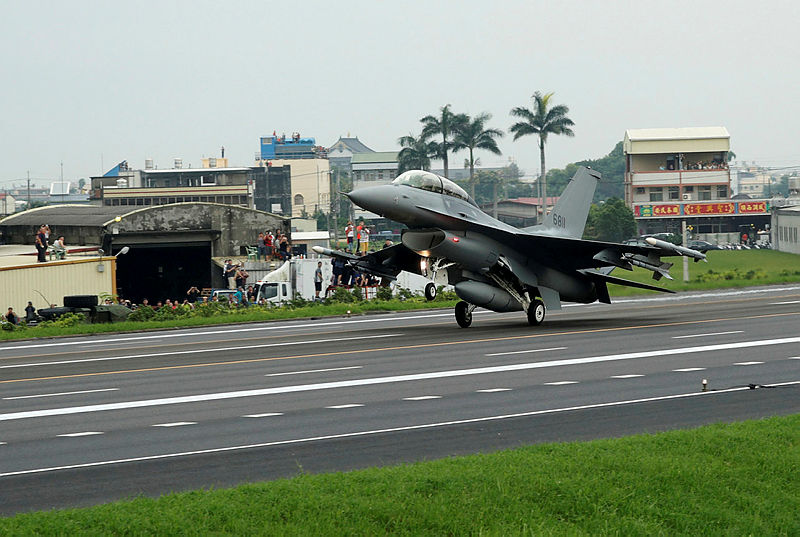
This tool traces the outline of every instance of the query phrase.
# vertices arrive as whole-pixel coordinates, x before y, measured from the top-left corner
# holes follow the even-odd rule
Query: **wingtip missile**
[[[664,249],[673,251],[680,255],[687,256],[697,260],[706,260],[706,255],[696,250],[689,248],[675,245],[666,241],[660,240],[653,237],[648,237],[644,240],[650,245]]]

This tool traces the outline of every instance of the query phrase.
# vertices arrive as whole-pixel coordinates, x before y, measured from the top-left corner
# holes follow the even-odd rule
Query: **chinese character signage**
[[[732,201],[725,203],[708,203],[688,204],[684,205],[684,215],[717,215],[734,214],[735,210],[735,205]]]
[[[680,209],[680,205],[677,204],[673,205],[657,205],[653,206],[653,216],[678,216],[681,214]]]
[[[738,202],[738,210],[739,214],[765,213],[768,212],[768,205],[766,201],[754,201],[750,202]]]

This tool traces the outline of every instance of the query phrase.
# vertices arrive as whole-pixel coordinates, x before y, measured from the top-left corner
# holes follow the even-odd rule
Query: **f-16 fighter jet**
[[[654,279],[670,278],[668,271],[673,264],[661,261],[661,257],[679,255],[706,260],[703,253],[654,239],[646,245],[630,245],[581,239],[593,195],[601,174],[588,168],[579,168],[543,224],[519,229],[499,221],[484,213],[463,189],[450,180],[426,171],[414,170],[403,173],[390,184],[358,189],[346,195],[359,207],[408,226],[401,235],[401,243],[361,257],[320,247],[313,248],[319,253],[342,258],[357,271],[370,273],[390,281],[403,270],[422,275],[433,280],[425,286],[426,299],[435,299],[436,284],[451,284],[461,301],[454,307],[457,324],[465,328],[471,326],[473,309],[478,306],[497,312],[524,311],[531,325],[541,325],[547,310],[560,310],[562,301],[584,303],[600,302],[610,303],[608,283],[666,292],[673,292],[657,286],[630,281],[609,275],[615,267],[631,270],[636,266],[652,271]]]

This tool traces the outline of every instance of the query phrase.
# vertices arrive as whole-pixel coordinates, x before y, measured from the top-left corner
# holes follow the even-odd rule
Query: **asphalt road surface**
[[[612,305],[575,305],[549,314],[542,327],[529,327],[522,313],[500,314],[476,309],[471,329],[459,329],[450,310],[268,323],[142,333],[12,342],[0,344],[0,514],[97,504],[123,498],[281,478],[304,472],[338,471],[504,449],[532,443],[612,437],[800,412],[800,286],[787,285],[620,300]]]

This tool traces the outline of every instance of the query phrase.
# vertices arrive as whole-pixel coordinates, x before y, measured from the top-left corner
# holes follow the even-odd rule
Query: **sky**
[[[151,157],[159,168],[171,168],[174,156],[198,168],[202,157],[218,156],[223,145],[231,166],[251,166],[262,135],[296,132],[329,147],[341,136],[356,136],[374,151],[399,151],[398,137],[420,133],[420,119],[450,103],[454,112],[493,114],[488,125],[507,132],[499,144],[502,157],[479,151],[482,166],[501,166],[513,158],[528,176],[538,174],[539,156],[535,138],[528,136],[513,142],[511,108],[530,105],[534,91],[554,92],[553,103],[568,105],[575,137],[550,136],[546,150],[548,168],[606,155],[630,128],[725,126],[729,132],[737,159],[775,168],[799,164],[800,74],[799,3],[792,1],[551,1],[409,1],[397,2],[139,1],[135,2],[6,0],[0,22],[0,100],[3,110],[0,122],[0,189],[23,183],[28,171],[35,184],[46,184],[62,176],[70,181],[101,174],[123,160],[138,169]],[[451,167],[463,166],[465,152],[450,157]]]

